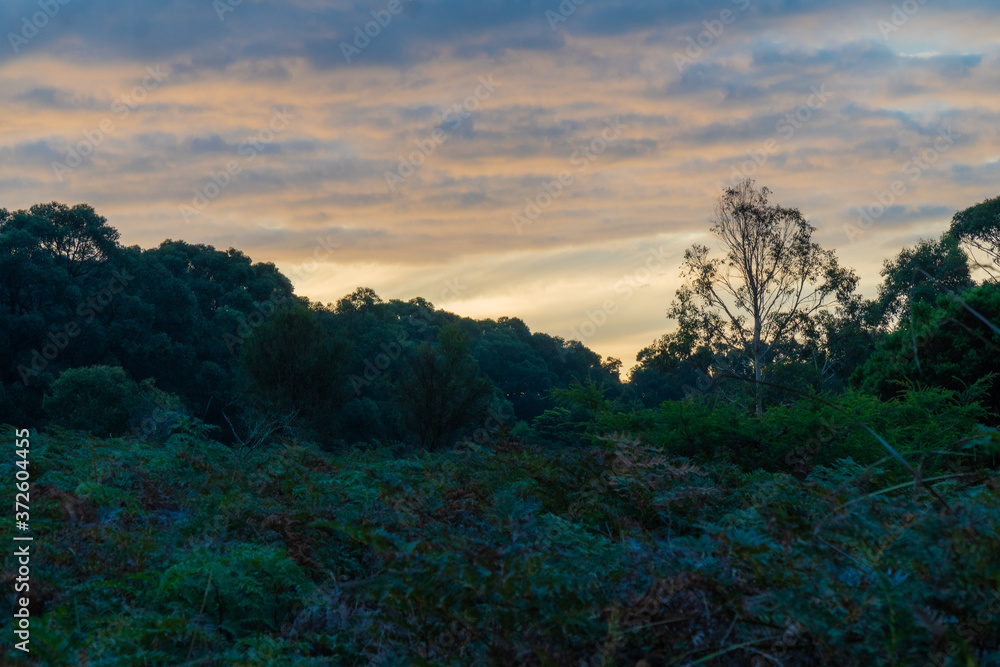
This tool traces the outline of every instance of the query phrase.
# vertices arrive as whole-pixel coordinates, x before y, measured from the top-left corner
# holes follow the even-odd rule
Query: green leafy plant
[[[66,428],[83,430],[101,436],[118,436],[130,431],[144,431],[144,436],[163,431],[162,422],[176,423],[178,412],[181,408],[179,399],[156,388],[152,379],[138,383],[132,381],[120,366],[92,366],[66,370],[51,384],[51,392],[44,402],[45,409],[53,424]],[[161,419],[158,411],[172,413]]]

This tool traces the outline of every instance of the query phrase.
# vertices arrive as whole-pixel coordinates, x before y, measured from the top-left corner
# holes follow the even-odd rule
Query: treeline
[[[225,442],[257,442],[284,430],[329,445],[375,440],[439,447],[462,437],[484,437],[522,421],[529,422],[556,405],[550,391],[590,380],[620,391],[616,362],[607,363],[580,343],[530,331],[519,318],[476,321],[439,310],[424,299],[382,301],[371,289],[364,288],[325,306],[294,294],[290,281],[271,263],[255,263],[241,251],[168,240],[151,250],[121,246],[118,232],[89,206],[50,203],[11,213],[0,208],[0,422],[71,427],[103,436],[161,437],[181,420],[194,418],[217,428],[213,435]]]
[[[996,425],[1000,411],[1000,328],[1000,291],[993,276],[1000,263],[1000,197],[959,212],[941,238],[923,241],[886,261],[877,297],[865,300],[857,293],[858,277],[810,239],[813,229],[799,212],[769,203],[769,191],[746,181],[719,199],[713,231],[728,255],[713,260],[708,247],[694,246],[685,256],[683,284],[667,314],[681,325],[642,351],[627,383],[619,379],[620,360],[604,359],[579,342],[532,331],[518,318],[473,320],[437,309],[423,298],[384,301],[364,287],[332,304],[315,303],[294,294],[290,281],[271,263],[255,263],[241,251],[168,240],[151,250],[121,246],[118,232],[88,205],[41,204],[16,212],[0,211],[0,421],[73,428],[101,435],[163,439],[181,423],[204,423],[218,440],[249,450],[283,435],[336,447],[374,441],[441,450],[462,439],[485,443],[501,434],[534,443],[580,445],[618,429],[659,437],[685,456],[719,456],[754,466],[793,468],[795,442],[821,414],[855,423],[882,420],[887,430],[919,406],[965,406],[958,422]],[[978,266],[987,277],[973,279]]]

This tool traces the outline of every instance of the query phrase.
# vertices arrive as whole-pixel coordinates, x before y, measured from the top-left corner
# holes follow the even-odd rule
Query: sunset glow
[[[439,307],[476,318],[520,316],[532,329],[571,339],[632,366],[636,352],[672,326],[664,314],[680,281],[678,271],[684,247],[708,240],[708,223],[721,186],[748,175],[772,189],[776,202],[799,208],[818,229],[816,240],[860,272],[864,293],[873,294],[882,261],[916,239],[940,235],[956,211],[995,195],[1000,177],[1000,9],[995,2],[925,3],[730,0],[687,2],[373,0],[215,1],[15,0],[0,7],[4,41],[0,53],[0,206],[13,210],[41,202],[89,203],[122,233],[122,243],[150,247],[168,238],[242,249],[257,261],[274,261],[312,301],[331,302],[363,284],[385,299],[424,297]]]

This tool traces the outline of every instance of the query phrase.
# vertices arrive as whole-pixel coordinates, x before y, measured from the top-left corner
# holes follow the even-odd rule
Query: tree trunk
[[[753,355],[755,386],[754,385],[756,400],[756,410],[758,419],[761,419],[763,415],[762,392],[762,386],[760,383],[762,379],[762,374],[761,367],[762,363],[761,342],[761,328],[759,318],[755,316],[755,321],[753,347]]]
[[[757,419],[761,419],[763,415],[762,394],[762,386],[760,383],[761,379],[760,359],[755,353],[755,359],[754,363],[756,402]]]

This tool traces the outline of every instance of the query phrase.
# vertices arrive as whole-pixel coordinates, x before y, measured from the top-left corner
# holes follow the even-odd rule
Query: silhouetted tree
[[[955,215],[949,232],[953,237],[971,247],[984,252],[994,265],[994,269],[1000,268],[1000,197],[996,197],[964,210]],[[991,273],[992,278],[996,281],[996,277]]]
[[[347,345],[343,341],[332,339],[319,323],[315,312],[300,303],[279,307],[270,318],[256,329],[243,348],[239,364],[248,384],[246,399],[263,411],[279,415],[299,414],[314,427],[322,427],[347,396],[345,364]]]
[[[881,273],[883,280],[873,306],[876,317],[885,328],[892,329],[902,320],[908,318],[914,305],[921,303],[932,303],[948,290],[962,292],[974,284],[969,269],[968,258],[955,237],[946,234],[937,240],[922,240],[912,247],[904,248],[893,260],[886,260]]]
[[[452,324],[441,329],[436,346],[424,341],[419,347],[397,383],[397,396],[406,421],[422,447],[432,450],[440,449],[451,445],[462,430],[483,422],[493,395],[493,384],[480,374],[478,363],[468,354],[469,342],[459,331],[456,325]]]
[[[770,189],[754,187],[754,180],[748,179],[729,189],[718,200],[712,231],[721,243],[724,257],[711,259],[709,247],[696,245],[686,251],[682,275],[686,280],[668,311],[668,317],[677,319],[684,334],[716,349],[729,349],[742,353],[756,382],[763,380],[765,367],[784,357],[784,349],[808,328],[812,315],[836,302],[846,300],[856,287],[858,279],[852,271],[840,267],[833,251],[824,250],[810,239],[815,228],[809,224],[798,210],[770,204]],[[761,384],[755,386],[757,416],[763,415],[763,393]]]

